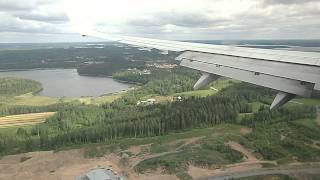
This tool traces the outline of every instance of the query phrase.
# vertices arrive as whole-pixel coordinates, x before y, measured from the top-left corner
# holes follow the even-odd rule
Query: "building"
[[[124,180],[123,178],[119,176],[114,172],[110,169],[100,168],[96,169],[95,169],[83,175],[76,177],[76,179],[74,180]]]
[[[139,101],[138,100],[137,105],[152,105],[156,103],[156,99],[148,99],[145,101]]]

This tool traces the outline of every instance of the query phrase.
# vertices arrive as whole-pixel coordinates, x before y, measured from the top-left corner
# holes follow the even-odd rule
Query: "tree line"
[[[159,104],[145,107],[135,106],[129,106],[122,108],[115,108],[111,106],[98,107],[94,106],[72,107],[68,107],[61,110],[54,116],[45,123],[33,127],[31,131],[26,133],[20,130],[19,135],[12,137],[4,135],[0,138],[0,150],[2,154],[9,153],[15,149],[21,152],[39,149],[53,149],[61,146],[78,144],[102,142],[115,139],[127,137],[144,137],[164,135],[170,132],[179,131],[199,127],[208,127],[223,123],[233,123],[237,118],[238,111],[249,104],[244,104],[236,99],[222,96],[213,96],[208,98],[191,98],[181,102],[175,102],[171,104]]]

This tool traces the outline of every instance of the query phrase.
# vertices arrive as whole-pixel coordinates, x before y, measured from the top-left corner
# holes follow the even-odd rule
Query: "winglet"
[[[207,85],[213,81],[217,80],[220,76],[213,74],[205,73],[201,73],[203,74],[200,78],[196,83],[193,88],[196,90],[201,88]]]
[[[296,95],[294,94],[292,94],[284,92],[279,92],[276,96],[273,102],[270,107],[270,110],[273,110],[283,105],[289,101],[296,97]]]

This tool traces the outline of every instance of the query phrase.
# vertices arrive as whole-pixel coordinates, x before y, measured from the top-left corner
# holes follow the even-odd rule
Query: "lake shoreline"
[[[76,69],[60,69],[53,68],[49,69],[43,69],[13,70],[15,71],[8,70],[4,71],[0,71],[0,77],[15,77],[20,78],[31,79],[39,82],[43,85],[43,90],[33,93],[38,96],[55,97],[69,97],[73,98],[86,97],[98,97],[105,94],[115,93],[122,92],[131,88],[132,84],[117,81],[111,77],[84,76],[79,74]]]
[[[31,68],[29,69],[0,69],[0,72],[13,72],[18,71],[16,72],[23,71],[27,71],[42,70],[64,70],[62,69],[68,70],[75,69],[76,71],[76,68]]]

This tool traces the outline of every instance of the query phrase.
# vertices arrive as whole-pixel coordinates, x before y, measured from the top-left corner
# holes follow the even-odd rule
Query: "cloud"
[[[0,0],[0,10],[5,11],[20,11],[33,9],[37,7],[38,6],[44,5],[52,3],[52,1],[50,0],[24,0],[23,2],[20,0]]]
[[[140,19],[132,19],[127,22],[129,25],[138,26],[164,26],[170,24],[177,26],[186,27],[205,27],[226,21],[226,19],[224,18],[213,18],[208,16],[204,13],[199,12],[195,13],[181,12],[171,12],[167,13],[158,13],[151,16]]]
[[[60,6],[60,1],[44,0],[25,0],[22,4],[20,0],[0,0],[0,5],[1,9],[0,14],[0,32],[16,32],[34,34],[38,33],[47,34],[53,34],[70,33],[71,26],[65,12],[63,10]]]
[[[51,34],[58,33],[63,33],[63,31],[52,24],[43,22],[40,22],[28,20],[24,20],[17,17],[14,17],[10,15],[6,14],[0,14],[0,19],[2,19],[1,21],[0,32],[16,32],[35,33],[47,33]]]
[[[319,0],[264,0],[265,4],[283,4],[287,5],[294,4],[302,4],[312,2],[319,2]]]
[[[51,14],[46,13],[36,12],[18,12],[13,14],[14,16],[23,20],[29,20],[45,22],[54,23],[64,23],[69,21],[69,20],[66,14],[64,13],[59,12],[55,13],[49,13]]]
[[[10,34],[11,38],[33,39],[37,37],[43,38],[47,35],[58,36],[66,38],[70,34],[70,40],[74,40],[74,35],[81,31],[86,31],[94,28],[107,33],[116,34],[169,39],[265,39],[280,38],[284,39],[289,38],[295,39],[304,38],[320,38],[320,33],[318,30],[320,27],[320,0],[186,0],[182,1],[178,0],[83,0],[24,0],[23,3],[19,0],[0,0],[0,36],[6,35]],[[29,34],[28,37],[21,37],[27,34]],[[12,35],[16,32],[16,36]]]

